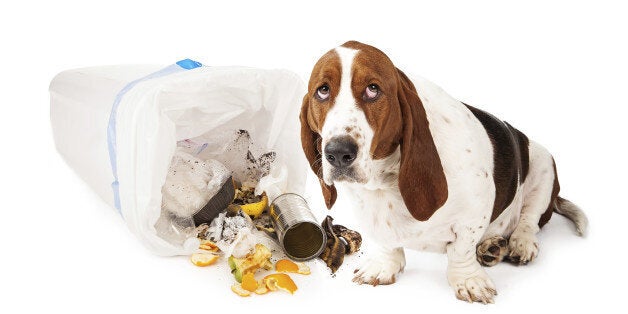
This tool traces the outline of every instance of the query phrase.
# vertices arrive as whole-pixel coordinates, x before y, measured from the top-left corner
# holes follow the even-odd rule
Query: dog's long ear
[[[309,98],[308,93],[303,97],[303,101],[300,115],[301,129],[301,140],[302,146],[311,168],[318,177],[327,208],[331,209],[337,198],[337,192],[335,187],[327,185],[323,180],[322,175],[322,169],[321,138],[319,134],[313,131],[308,122]]]
[[[445,203],[448,197],[448,190],[447,183],[439,155],[436,149],[429,126],[424,107],[413,84],[401,70],[397,69],[398,79],[398,100],[401,108],[403,123],[403,133],[400,148],[401,154],[399,180],[399,188],[406,206],[414,218],[420,221],[426,221]]]

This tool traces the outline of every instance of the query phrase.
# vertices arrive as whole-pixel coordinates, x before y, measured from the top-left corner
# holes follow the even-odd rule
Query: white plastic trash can
[[[202,143],[203,157],[215,157],[222,153],[225,139],[241,130],[246,130],[259,153],[273,151],[277,155],[269,174],[259,182],[271,200],[283,192],[303,193],[308,165],[300,148],[299,110],[305,87],[301,79],[294,73],[284,70],[270,70],[240,67],[208,67],[187,59],[170,66],[128,65],[94,67],[65,71],[57,75],[51,82],[51,121],[56,147],[68,164],[102,199],[119,212],[130,229],[148,249],[159,255],[173,255],[188,254],[192,248],[173,244],[157,236],[154,226],[161,212],[161,189],[177,144],[186,141]]]

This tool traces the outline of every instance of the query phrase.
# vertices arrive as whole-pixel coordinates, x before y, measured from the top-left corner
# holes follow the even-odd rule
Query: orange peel
[[[259,283],[258,281],[258,287],[254,292],[259,295],[265,294],[269,292],[269,290],[267,286],[262,282],[264,281],[260,281]]]
[[[215,263],[219,257],[218,255],[207,253],[193,253],[190,257],[190,261],[195,265],[201,267],[203,267],[211,265]]]
[[[268,198],[265,192],[261,195],[261,200],[258,202],[241,205],[240,206],[243,212],[247,213],[246,214],[255,218],[259,217],[259,216],[264,210],[268,205]]]
[[[251,292],[247,290],[243,289],[243,287],[239,284],[235,284],[231,286],[231,290],[238,295],[242,297],[247,297],[251,295]]]
[[[251,292],[255,292],[258,288],[258,283],[255,279],[253,273],[247,273],[243,275],[242,280],[241,286],[243,289]]]
[[[311,273],[309,268],[306,264],[302,263],[296,263],[290,260],[286,259],[283,259],[276,262],[275,267],[276,271],[278,272],[297,273],[305,275],[309,275]]]
[[[311,274],[310,267],[303,263],[298,263],[299,269],[297,272],[298,274],[307,275]]]
[[[281,259],[276,262],[275,267],[276,271],[281,272],[297,272],[299,268],[297,264],[287,259]]]
[[[271,291],[283,290],[292,294],[298,289],[298,288],[290,276],[284,273],[278,273],[272,274],[264,277],[263,281],[267,288]]]
[[[214,252],[218,252],[219,250],[219,249],[215,243],[209,240],[202,240],[200,244],[199,249]]]

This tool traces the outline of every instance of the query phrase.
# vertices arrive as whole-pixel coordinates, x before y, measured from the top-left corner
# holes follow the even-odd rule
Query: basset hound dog
[[[318,176],[327,207],[333,207],[338,191],[342,197],[350,197],[360,226],[381,247],[355,273],[354,281],[363,284],[392,284],[405,266],[404,248],[446,253],[448,258],[447,278],[458,299],[492,304],[497,289],[481,265],[492,266],[505,259],[524,265],[538,256],[539,247],[536,235],[554,211],[567,217],[574,222],[578,234],[583,235],[587,226],[587,218],[576,205],[559,196],[559,187],[554,160],[548,151],[509,124],[481,110],[458,101],[429,81],[419,78],[412,81],[381,51],[369,45],[351,41],[324,54],[313,68],[300,114],[302,147],[313,171]]]

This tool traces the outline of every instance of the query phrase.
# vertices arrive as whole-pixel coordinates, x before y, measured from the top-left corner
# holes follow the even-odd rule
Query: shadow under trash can
[[[259,191],[264,191],[273,205],[281,231],[282,244],[293,258],[298,259],[318,252],[314,245],[300,245],[293,240],[292,233],[299,234],[319,228],[315,221],[294,225],[284,209],[303,206],[295,195],[304,193],[307,162],[300,150],[300,129],[298,117],[302,98],[306,91],[304,83],[296,74],[285,70],[270,70],[241,67],[208,67],[191,60],[183,60],[170,66],[136,65],[103,66],[70,70],[58,74],[50,83],[52,129],[57,149],[70,167],[102,198],[121,215],[128,227],[148,249],[159,255],[185,255],[198,248],[198,240],[193,234],[197,218],[207,223],[212,217],[194,217],[218,190],[230,189],[232,182],[238,182]],[[302,242],[316,244],[326,242],[324,236],[318,235]],[[230,201],[223,194],[223,203]]]

